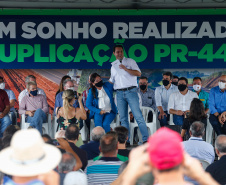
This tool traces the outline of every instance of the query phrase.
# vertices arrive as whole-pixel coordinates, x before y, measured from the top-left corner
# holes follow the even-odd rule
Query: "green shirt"
[[[128,161],[128,157],[127,157],[117,154],[117,158],[121,161],[125,162]],[[93,161],[99,160],[102,156],[98,156],[94,158]]]
[[[204,106],[205,109],[209,108],[209,92],[208,94],[205,90],[204,92],[201,88],[201,90],[198,96],[199,96],[199,99],[203,102]],[[193,92],[197,92],[195,91],[193,90]]]

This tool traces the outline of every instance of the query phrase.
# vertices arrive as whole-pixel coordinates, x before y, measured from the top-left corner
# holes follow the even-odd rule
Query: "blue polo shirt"
[[[205,109],[209,108],[209,93],[205,91],[204,92],[201,88],[201,90],[198,96],[199,96],[199,99],[203,102],[204,106]],[[193,92],[197,92],[195,91],[193,90]]]

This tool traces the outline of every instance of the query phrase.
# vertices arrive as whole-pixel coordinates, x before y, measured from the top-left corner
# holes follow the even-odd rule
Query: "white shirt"
[[[170,95],[175,92],[178,92],[178,87],[172,84],[171,84],[170,88],[167,90],[164,85],[162,85],[160,86],[155,89],[155,96],[156,106],[159,107],[157,106],[162,106],[163,110],[163,111],[167,111],[168,109],[168,104]]]
[[[20,104],[24,96],[29,94],[27,90],[28,89],[25,89],[21,92],[20,93],[18,97],[19,104]],[[45,90],[41,90],[43,89],[37,87],[38,92],[37,93],[37,94],[41,94],[45,96],[46,98],[46,95],[44,91]]]
[[[168,112],[171,109],[185,111],[190,110],[190,106],[191,102],[194,98],[198,98],[198,97],[197,93],[193,92],[189,90],[188,91],[185,95],[182,95],[179,91],[177,92],[172,93],[169,98],[168,108]]]
[[[112,63],[111,72],[111,76],[109,80],[110,82],[114,83],[114,88],[115,90],[120,89],[127,88],[132,86],[136,86],[137,88],[137,76],[132,75],[125,71],[125,70],[117,68],[120,63],[120,62],[121,61],[117,60]],[[127,68],[132,70],[136,70],[140,72],[141,72],[137,64],[133,59],[123,57],[122,64]]]
[[[111,110],[111,106],[110,99],[106,93],[103,87],[102,88],[101,90],[96,89],[98,90],[98,99],[99,97],[98,103],[99,109],[106,111],[104,112],[109,112],[109,114]]]

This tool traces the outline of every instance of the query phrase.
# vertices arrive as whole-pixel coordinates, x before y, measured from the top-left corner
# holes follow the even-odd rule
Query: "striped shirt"
[[[101,160],[94,161],[92,162],[86,167],[85,172],[87,174],[88,182],[89,185],[108,185],[112,183],[113,181],[117,179],[118,175],[118,170],[123,162],[118,159],[119,158],[113,157],[103,157],[99,159]]]

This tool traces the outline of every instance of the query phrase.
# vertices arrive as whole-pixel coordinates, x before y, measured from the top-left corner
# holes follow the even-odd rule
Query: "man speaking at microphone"
[[[109,80],[110,83],[114,83],[114,89],[116,90],[117,94],[116,93],[117,99],[117,106],[119,113],[120,117],[121,125],[125,127],[129,130],[128,111],[128,105],[129,105],[136,121],[137,121],[140,131],[141,131],[143,143],[147,142],[148,136],[148,132],[147,127],[141,112],[139,104],[139,99],[137,89],[137,76],[141,76],[141,72],[137,64],[133,59],[127,58],[124,57],[123,49],[123,45],[115,45],[113,49],[113,54],[115,55],[116,59],[117,60],[112,63],[111,72],[111,76]],[[127,143],[127,147],[129,145],[128,141]]]

